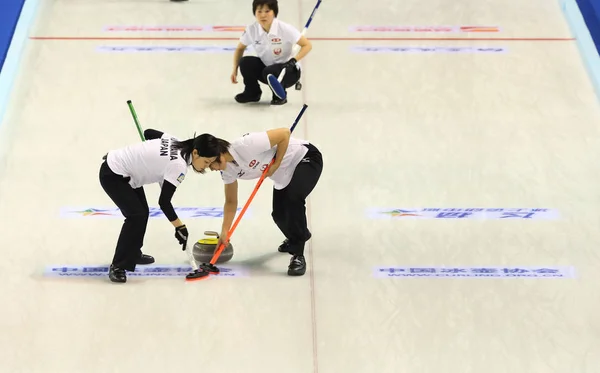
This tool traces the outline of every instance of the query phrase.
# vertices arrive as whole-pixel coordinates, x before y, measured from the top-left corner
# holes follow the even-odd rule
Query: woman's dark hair
[[[213,157],[217,157],[222,154],[227,152],[230,145],[230,143],[225,140],[215,137],[209,134],[202,134],[194,139],[194,149],[196,149],[199,155],[199,156],[208,158]]]
[[[271,10],[273,10],[275,17],[277,17],[279,9],[278,8],[278,0],[253,0],[252,6],[253,14],[254,15],[256,14],[256,10],[261,6],[265,5]]]
[[[179,150],[182,157],[188,162],[190,162],[192,152],[195,149],[200,157],[207,157],[205,158],[217,157],[217,163],[219,160],[219,156],[222,154],[227,152],[230,145],[230,143],[225,140],[215,137],[209,134],[202,134],[202,135],[180,142],[178,141],[173,143],[173,148]]]

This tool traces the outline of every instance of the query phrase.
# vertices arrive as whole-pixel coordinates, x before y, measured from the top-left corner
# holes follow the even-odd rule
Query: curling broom
[[[285,90],[282,84],[282,81],[286,73],[285,67],[277,78],[272,74],[268,74],[267,79],[268,84],[277,97],[283,100],[287,97]],[[322,0],[317,0],[317,3],[314,8],[301,34],[303,36],[305,35],[315,15]],[[292,56],[296,56],[300,48],[299,44],[295,44],[292,50]],[[296,89],[300,90],[302,86],[300,82],[296,82]]]
[[[190,273],[186,277],[186,281],[193,281],[203,279],[210,274],[217,274],[221,271],[214,265],[224,249],[228,244],[231,237],[240,221],[263,182],[270,167],[275,162],[275,158],[274,156],[267,168],[263,172],[249,198],[230,229],[227,236],[227,242],[221,243],[214,253],[210,263],[204,263],[199,266],[199,268]],[[293,132],[308,105],[304,104],[289,131]]]

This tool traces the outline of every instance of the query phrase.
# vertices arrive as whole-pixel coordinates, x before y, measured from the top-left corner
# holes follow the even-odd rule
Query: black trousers
[[[258,81],[268,85],[267,78],[268,74],[279,76],[283,68],[283,64],[274,64],[269,66],[265,66],[261,59],[255,56],[246,56],[241,58],[239,65],[245,87],[244,93],[251,95],[257,95],[262,92]],[[287,71],[282,81],[283,88],[288,88],[296,84],[299,80],[301,76],[301,72],[296,68]]]
[[[134,189],[128,184],[130,177],[124,177],[113,172],[105,160],[100,167],[99,176],[101,186],[107,194],[117,206],[125,218],[117,243],[112,263],[116,267],[130,271],[135,270],[137,260],[142,254],[141,250],[149,217],[149,208],[143,187]]]
[[[290,182],[285,188],[280,190],[273,189],[273,206],[272,215],[273,219],[281,231],[289,241],[290,247],[289,252],[294,255],[304,255],[304,249],[305,243],[311,236],[307,223],[305,203],[307,198],[316,185],[322,172],[323,164],[322,155],[318,149],[312,144],[307,144],[308,151],[303,159],[297,166]]]

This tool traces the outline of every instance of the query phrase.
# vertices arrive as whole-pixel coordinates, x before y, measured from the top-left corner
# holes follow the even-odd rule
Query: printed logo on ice
[[[383,218],[398,219],[500,219],[504,220],[525,219],[557,219],[559,215],[557,210],[546,208],[390,208],[386,209],[374,208],[367,210],[367,215],[373,219]]]
[[[107,277],[110,266],[75,266],[63,265],[54,267],[50,266],[45,268],[44,275],[50,277],[69,277],[73,278],[88,277]],[[157,277],[161,278],[168,277],[183,277],[193,271],[192,266],[169,265],[152,265],[150,266],[137,266],[134,272],[127,272],[127,276],[136,277]],[[221,272],[214,276],[227,277],[244,277],[248,275],[244,270],[237,268],[226,268],[219,266]]]
[[[351,26],[349,29],[350,32],[392,32],[415,33],[423,32],[424,33],[456,33],[479,32],[499,32],[500,28],[496,26]]]
[[[102,30],[109,32],[226,32],[230,31],[237,32],[242,32],[245,30],[245,26],[214,26],[210,25],[200,26],[170,25],[148,26],[142,26],[131,25],[127,26],[107,26]]]
[[[216,53],[231,52],[235,50],[235,47],[225,46],[100,46],[95,49],[99,52],[134,53],[162,52],[169,53]]]
[[[378,267],[374,269],[374,276],[380,278],[403,277],[450,277],[485,278],[514,278],[518,277],[523,278],[574,278],[574,271],[573,267],[492,267],[486,266],[484,267]]]
[[[66,218],[74,218],[78,217],[93,218],[123,218],[123,216],[117,207],[108,208],[84,207],[82,208],[61,208],[61,217]],[[175,207],[176,213],[182,218],[223,218],[223,207]],[[164,218],[164,214],[159,207],[150,207],[149,218]],[[248,209],[245,216],[249,216],[250,209]],[[240,207],[237,212],[241,211]]]
[[[413,47],[407,46],[403,47],[389,46],[356,46],[351,48],[351,50],[358,53],[502,53],[507,52],[507,49],[503,47],[443,47],[439,46],[423,47]]]

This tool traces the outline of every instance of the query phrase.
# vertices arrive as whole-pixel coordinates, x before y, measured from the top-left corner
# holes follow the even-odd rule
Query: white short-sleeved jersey
[[[159,183],[162,188],[163,179],[178,187],[185,178],[189,164],[181,156],[179,150],[172,148],[173,142],[180,140],[168,134],[163,134],[160,139],[154,139],[132,145],[119,149],[109,151],[107,157],[107,163],[111,170],[116,173],[131,178],[129,183],[134,189],[148,184]]]
[[[229,184],[239,179],[251,180],[252,179],[258,179],[276,154],[277,146],[271,148],[269,139],[266,132],[249,133],[231,143],[229,150],[234,159],[234,162],[228,162],[225,170],[221,171],[221,175],[225,184]],[[283,189],[288,185],[292,177],[296,167],[307,153],[308,149],[304,144],[308,144],[308,141],[292,138],[291,136],[288,147],[280,166],[277,170],[270,178],[274,183],[274,189]]]
[[[302,35],[296,28],[284,22],[274,18],[269,32],[267,33],[258,22],[252,24],[247,26],[239,41],[246,46],[252,46],[256,51],[257,55],[267,67],[276,63],[284,63],[288,61],[292,58],[292,49],[298,42]],[[298,62],[296,67],[301,68]]]

